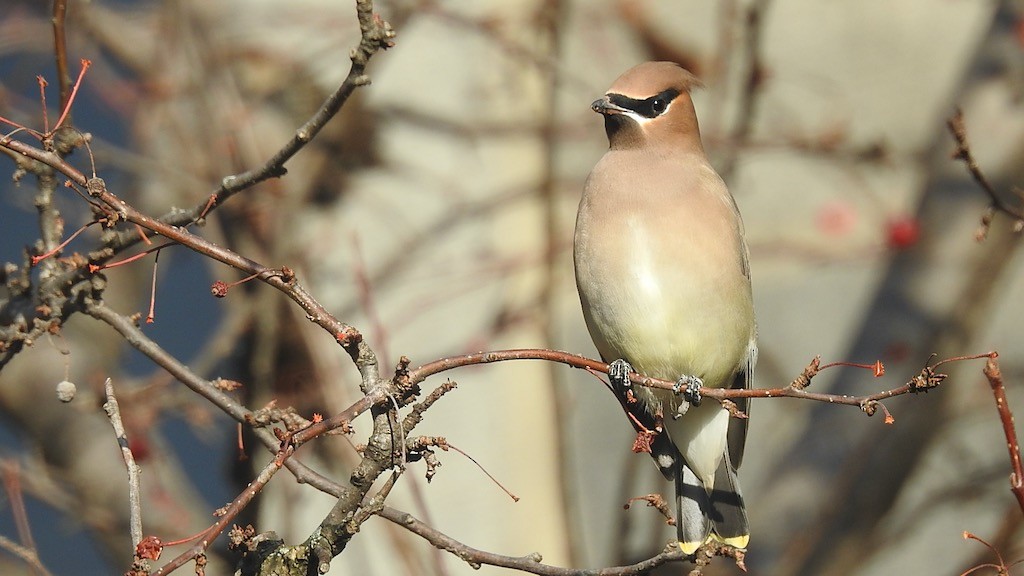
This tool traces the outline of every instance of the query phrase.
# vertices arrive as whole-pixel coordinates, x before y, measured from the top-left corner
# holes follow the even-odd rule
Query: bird
[[[633,417],[634,427],[657,431],[649,450],[665,478],[675,483],[675,505],[678,546],[685,555],[693,555],[705,542],[716,541],[745,550],[749,541],[748,520],[737,477],[746,439],[748,400],[739,398],[734,404],[743,417],[734,417],[718,402],[700,402],[700,387],[749,389],[758,352],[748,253],[742,220],[735,200],[705,153],[690,92],[702,85],[695,75],[673,62],[645,62],[625,71],[590,108],[603,116],[609,146],[586,180],[577,214],[573,253],[576,282],[586,325],[601,358],[610,364],[608,379]],[[630,385],[629,372],[677,382],[676,392]]]

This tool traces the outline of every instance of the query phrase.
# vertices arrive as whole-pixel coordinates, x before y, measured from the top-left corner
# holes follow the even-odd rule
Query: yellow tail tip
[[[749,535],[744,535],[724,538],[716,534],[712,533],[705,542],[713,540],[738,549],[746,549],[749,543]],[[705,543],[703,542],[688,542],[678,541],[677,543],[682,553],[688,556],[695,554],[698,549]]]
[[[677,541],[678,546],[684,555],[689,556],[694,554],[700,547],[704,543],[700,542],[689,542]]]
[[[724,538],[715,534],[711,535],[715,540],[732,547],[740,549],[746,549],[749,542],[749,534],[739,536]]]

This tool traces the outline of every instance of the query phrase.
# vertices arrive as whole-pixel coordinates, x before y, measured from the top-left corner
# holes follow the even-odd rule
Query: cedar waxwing
[[[664,428],[653,440],[652,455],[665,476],[675,482],[677,535],[681,550],[689,556],[710,538],[744,549],[749,541],[748,523],[736,476],[743,454],[747,420],[733,417],[716,401],[700,403],[698,386],[749,388],[757,351],[748,257],[741,218],[733,197],[705,155],[689,90],[700,82],[676,63],[650,61],[626,71],[591,108],[604,116],[609,148],[588,177],[579,207],[574,240],[575,274],[586,325],[603,360],[613,363],[609,378],[622,398],[629,389],[628,372],[677,381],[688,395],[636,386],[636,404],[623,403],[647,429]],[[740,399],[737,407],[746,414],[749,402]]]

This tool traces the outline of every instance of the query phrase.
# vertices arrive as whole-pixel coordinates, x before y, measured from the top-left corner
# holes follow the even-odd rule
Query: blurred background
[[[334,314],[366,334],[387,372],[403,354],[417,365],[448,355],[515,347],[552,348],[597,357],[583,324],[572,276],[571,245],[575,212],[584,179],[607,145],[601,120],[588,107],[622,71],[644,60],[676,60],[701,77],[707,87],[694,95],[706,147],[741,207],[747,230],[760,335],[756,386],[783,387],[814,357],[887,365],[883,379],[862,370],[827,370],[814,380],[813,389],[859,395],[897,386],[916,375],[930,358],[999,350],[1012,408],[1024,412],[1023,284],[1012,222],[998,214],[985,242],[974,239],[988,200],[949,153],[955,148],[944,122],[961,105],[973,151],[990,181],[1014,203],[1013,187],[1024,183],[1024,1],[944,0],[825,2],[818,0],[391,0],[375,6],[399,33],[395,47],[371,60],[371,78],[317,139],[288,164],[289,174],[235,197],[210,217],[201,234],[269,266],[287,265]],[[961,539],[965,529],[990,541],[1009,560],[1024,557],[1020,511],[1009,491],[1007,449],[980,360],[942,367],[951,377],[938,391],[887,402],[893,426],[853,409],[785,399],[755,401],[741,478],[754,532],[746,561],[751,573],[781,575],[956,574],[993,558],[980,544]],[[69,2],[67,30],[73,74],[81,57],[93,61],[74,109],[74,126],[93,135],[94,168],[112,190],[154,216],[201,202],[225,176],[261,165],[343,80],[358,34],[353,3],[321,0],[120,1]],[[143,475],[145,532],[170,540],[198,532],[268,458],[250,439],[250,460],[239,460],[235,424],[133,351],[105,325],[75,316],[59,337],[37,342],[0,371],[0,535],[18,542],[15,508],[22,493],[42,562],[57,575],[123,572],[130,562],[125,471],[100,406],[104,378],[113,378]],[[515,557],[537,551],[555,565],[590,568],[634,562],[659,552],[675,533],[652,508],[622,506],[630,497],[669,490],[647,455],[630,453],[633,431],[606,387],[588,373],[542,362],[510,362],[445,373],[460,384],[430,411],[417,433],[446,436],[522,499],[515,504],[468,460],[450,451],[430,485],[413,463],[388,501],[470,546]],[[204,376],[241,380],[246,406],[293,405],[303,414],[337,412],[358,398],[358,374],[334,341],[277,291],[252,282],[215,301],[208,286],[237,274],[180,249],[163,250],[151,337]],[[50,119],[57,117],[50,7],[38,1],[2,0],[0,12],[0,115],[39,128],[38,74],[50,79]],[[475,570],[394,524],[372,518],[332,566],[335,573],[468,575]],[[305,539],[330,509],[331,499],[281,473],[242,519],[294,543]],[[0,180],[0,260],[18,262],[38,236],[31,178],[19,182]],[[108,303],[122,313],[147,310],[152,258],[109,272]],[[301,460],[343,481],[369,428],[359,421],[354,437],[323,440],[300,453]],[[71,232],[89,219],[82,200],[65,189],[58,202]],[[67,406],[55,398],[56,382],[74,380],[80,394]],[[0,573],[30,573],[22,562],[2,552]],[[90,229],[69,250],[90,250],[99,234]],[[230,559],[213,558],[208,574],[231,574]],[[739,573],[720,558],[706,574]],[[84,172],[92,168],[81,150],[70,160]]]

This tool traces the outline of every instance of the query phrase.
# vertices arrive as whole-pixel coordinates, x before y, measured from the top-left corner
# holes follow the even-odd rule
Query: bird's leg
[[[673,387],[673,392],[678,394],[681,392],[684,400],[690,405],[695,406],[699,406],[702,400],[700,390],[704,383],[699,377],[686,375],[681,375]]]
[[[608,372],[609,380],[615,392],[619,394],[624,398],[632,391],[632,385],[628,375],[634,371],[631,365],[625,360],[620,358],[613,361],[609,366]]]

